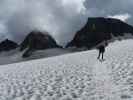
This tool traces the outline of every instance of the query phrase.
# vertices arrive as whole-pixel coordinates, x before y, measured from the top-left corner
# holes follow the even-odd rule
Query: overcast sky
[[[8,38],[14,40],[18,42],[21,42],[27,34],[31,31],[35,29],[43,31],[47,31],[55,38],[57,42],[63,44],[71,40],[74,35],[74,33],[82,27],[84,26],[88,17],[96,17],[98,16],[118,18],[129,23],[133,25],[133,0],[0,0],[0,41],[6,38]]]

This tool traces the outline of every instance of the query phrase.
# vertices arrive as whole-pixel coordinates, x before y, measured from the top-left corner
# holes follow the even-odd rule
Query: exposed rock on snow
[[[18,44],[10,40],[7,39],[3,41],[0,43],[0,52],[5,51],[9,51],[17,48],[18,46]]]
[[[129,33],[132,35],[133,35],[133,26],[130,25],[118,19],[109,18],[97,17],[95,18],[88,18],[88,20],[85,26],[80,30],[76,33],[72,41],[68,43],[66,47],[76,46],[77,47],[84,47],[84,46],[88,48],[89,49],[95,46],[105,40],[109,40],[115,37],[118,37],[126,35]]]
[[[40,50],[42,50],[52,48],[61,48],[61,46],[57,45],[56,41],[53,39],[55,38],[53,38],[46,32],[42,33],[44,32],[36,31],[32,31],[32,32],[28,34],[22,43],[20,47],[21,52],[22,51],[27,48],[27,49],[23,55],[23,57],[29,57],[33,51]]]

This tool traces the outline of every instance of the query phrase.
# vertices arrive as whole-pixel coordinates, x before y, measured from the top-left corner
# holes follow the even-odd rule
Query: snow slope
[[[22,58],[22,56],[24,52],[25,51],[21,52],[17,49],[13,50],[12,50],[8,52],[1,52],[0,55],[0,65],[9,64],[15,63],[18,62],[27,61],[35,59],[46,58],[50,57],[57,56],[72,52],[73,51],[66,49],[68,50],[64,49],[54,48],[55,49],[40,50],[39,50],[35,52],[33,52],[33,53],[30,57],[26,58]]]
[[[105,56],[106,61],[101,62],[96,59],[98,54],[96,50],[81,52],[59,56],[49,58],[45,59],[41,59],[24,62],[14,64],[4,65],[0,65],[0,100],[133,100],[133,40],[124,40],[122,41],[116,41],[115,43],[111,43],[107,49]]]

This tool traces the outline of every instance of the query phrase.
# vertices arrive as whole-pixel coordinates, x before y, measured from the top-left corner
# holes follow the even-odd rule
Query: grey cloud
[[[83,4],[84,0],[73,0],[71,3],[71,0],[27,0],[21,0],[21,2],[17,0],[2,0],[0,6],[1,4],[0,8],[2,9],[0,12],[0,22],[3,21],[4,21],[6,29],[8,30],[8,34],[7,32],[4,33],[8,35],[11,34],[10,37],[10,38],[16,41],[22,41],[25,36],[32,30],[36,29],[48,31],[52,36],[54,36],[57,41],[62,44],[66,43],[66,42],[73,37],[71,36],[75,34],[73,33],[80,28],[85,22],[85,18],[86,19],[83,13],[85,9]]]
[[[105,16],[103,17],[111,16],[129,14],[131,17],[126,21],[129,23],[133,25],[133,19],[132,21],[133,11],[133,0],[1,0],[0,3],[0,35],[0,40],[2,36],[7,37],[16,41],[21,42],[27,34],[31,31],[35,29],[38,29],[42,31],[47,31],[54,37],[55,37],[56,41],[61,44],[65,44],[66,43],[72,39],[74,35],[74,33],[82,27],[83,27],[87,20],[88,15],[89,16]]]
[[[122,14],[127,14],[127,13],[131,15],[132,17],[133,13],[133,5],[132,7],[133,3],[133,0],[86,0],[86,2],[84,4],[88,11],[88,16],[102,16],[107,17],[109,15],[113,15],[111,16],[115,15]],[[130,22],[129,20],[128,22]]]

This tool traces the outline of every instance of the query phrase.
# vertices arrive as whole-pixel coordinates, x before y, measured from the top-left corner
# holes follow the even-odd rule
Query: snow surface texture
[[[106,60],[103,62],[101,62],[96,59],[98,54],[99,53],[95,50],[82,52],[78,53],[70,54],[44,59],[35,60],[24,62],[14,64],[4,65],[0,65],[0,100],[133,100],[133,40],[123,40],[125,41],[116,42],[109,45],[106,52],[105,56]]]
[[[35,52],[33,52],[32,56],[31,56],[27,58],[22,58],[22,56],[24,52],[25,51],[21,52],[18,50],[19,49],[8,51],[10,52],[1,52],[0,55],[0,65],[9,64],[19,62],[26,61],[34,59],[37,59],[50,57],[57,56],[72,52],[73,51],[66,49],[68,50],[63,49],[55,48],[54,49],[40,50],[39,50]]]

